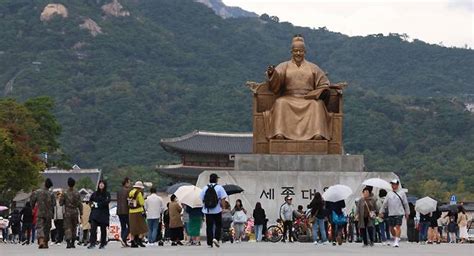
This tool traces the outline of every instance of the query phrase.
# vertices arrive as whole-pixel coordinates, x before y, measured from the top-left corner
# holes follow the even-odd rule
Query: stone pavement
[[[136,256],[159,255],[184,255],[188,256],[229,255],[302,255],[351,255],[358,256],[375,255],[379,256],[386,255],[390,256],[431,255],[450,255],[455,256],[474,255],[474,244],[455,244],[425,245],[411,244],[402,242],[400,248],[393,248],[377,244],[373,247],[362,248],[361,243],[347,244],[343,244],[342,246],[322,245],[317,246],[310,243],[295,243],[291,244],[277,243],[266,243],[244,242],[240,244],[235,244],[225,243],[219,248],[207,248],[207,246],[192,246],[172,247],[168,244],[163,247],[151,247],[136,249],[126,248],[128,249],[120,248],[119,242],[110,242],[105,250],[94,249],[90,250],[80,246],[76,249],[65,249],[65,245],[59,246],[52,246],[47,250],[39,250],[34,246],[26,246],[6,244],[0,244],[0,256],[22,255],[20,256],[32,255],[61,256],[65,255],[70,256],[85,256],[89,255],[96,256]]]

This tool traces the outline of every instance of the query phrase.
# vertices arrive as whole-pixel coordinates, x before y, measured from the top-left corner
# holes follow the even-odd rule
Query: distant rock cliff
[[[194,0],[207,6],[215,11],[215,13],[224,18],[228,18],[249,17],[257,17],[258,15],[252,12],[249,12],[242,9],[238,7],[231,7],[227,6],[220,0]]]

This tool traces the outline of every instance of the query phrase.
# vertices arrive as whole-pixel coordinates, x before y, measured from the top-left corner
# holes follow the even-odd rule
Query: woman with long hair
[[[91,213],[89,218],[89,222],[91,223],[90,245],[86,248],[91,249],[95,248],[97,241],[97,228],[100,227],[101,236],[100,241],[100,245],[99,249],[104,249],[107,243],[107,228],[109,225],[109,219],[110,215],[109,210],[109,204],[111,200],[110,194],[107,190],[107,185],[104,180],[100,180],[98,186],[97,190],[91,195],[90,199],[91,209]]]
[[[461,240],[461,243],[465,243],[466,239],[468,238],[467,225],[468,220],[466,212],[463,206],[461,205],[459,206],[458,207],[458,215],[457,222],[459,229],[459,236]]]
[[[260,202],[257,202],[255,208],[253,212],[254,224],[256,237],[256,241],[258,242],[262,241],[263,227],[265,223],[266,219],[266,216],[265,211],[262,207]]]
[[[232,213],[233,217],[235,234],[235,238],[234,240],[238,243],[240,243],[245,233],[245,225],[247,221],[247,215],[246,217],[247,212],[244,208],[241,199],[237,199],[234,207],[231,213]]]
[[[321,194],[318,191],[311,202],[308,206],[309,209],[311,209],[310,215],[310,219],[312,223],[313,241],[314,244],[322,243],[323,244],[328,244],[326,233],[325,220],[326,215],[325,204]]]

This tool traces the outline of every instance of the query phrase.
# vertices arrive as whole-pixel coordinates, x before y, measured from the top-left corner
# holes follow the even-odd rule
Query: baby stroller
[[[232,226],[233,219],[232,215],[230,211],[226,211],[228,212],[222,212],[222,242],[224,243],[228,241],[229,241],[232,243],[234,242]]]

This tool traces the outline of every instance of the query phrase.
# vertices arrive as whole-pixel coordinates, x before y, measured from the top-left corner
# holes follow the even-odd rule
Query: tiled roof
[[[64,189],[68,187],[67,183],[67,179],[70,177],[76,180],[76,182],[82,178],[89,177],[94,185],[97,185],[101,175],[101,171],[98,169],[74,169],[70,170],[46,170],[40,174],[45,178],[50,178],[53,183],[53,188],[64,188]]]
[[[252,153],[252,140],[253,138],[252,133],[223,133],[199,131],[195,131],[180,137],[161,139],[160,144],[166,151],[174,153],[184,152],[193,153],[220,154],[247,154]]]

